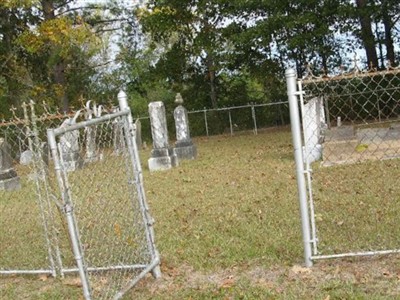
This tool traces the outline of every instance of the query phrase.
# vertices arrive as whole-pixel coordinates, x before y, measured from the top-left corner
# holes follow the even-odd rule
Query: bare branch
[[[80,6],[82,7],[77,7],[71,8],[67,10],[61,11],[60,13],[56,14],[56,17],[62,16],[63,15],[74,11],[85,10],[94,10],[104,8],[101,6]]]
[[[95,33],[96,34],[102,33],[115,31],[123,29],[122,27],[116,27],[118,28],[114,28],[100,29],[96,30]]]
[[[108,23],[121,22],[125,22],[130,20],[127,18],[116,18],[114,19],[106,19],[95,21],[94,20],[94,25],[104,24]]]
[[[65,0],[64,2],[59,4],[59,5],[55,7],[56,10],[61,8],[62,7],[63,7],[75,1],[76,0]]]

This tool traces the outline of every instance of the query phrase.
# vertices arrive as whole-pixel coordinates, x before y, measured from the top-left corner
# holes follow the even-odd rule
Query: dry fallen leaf
[[[311,273],[311,269],[306,267],[303,267],[298,265],[294,265],[291,269],[291,271],[295,274],[309,274]]]
[[[70,286],[81,287],[82,285],[81,279],[78,277],[68,277],[70,278],[65,278],[63,281],[63,282],[65,285]]]
[[[48,275],[46,274],[40,274],[42,275],[38,275],[40,276],[38,277],[40,281],[44,281],[43,282],[48,280]]]
[[[229,276],[228,278],[224,279],[220,286],[220,288],[227,288],[232,287],[235,283],[235,278],[234,280],[233,276]]]

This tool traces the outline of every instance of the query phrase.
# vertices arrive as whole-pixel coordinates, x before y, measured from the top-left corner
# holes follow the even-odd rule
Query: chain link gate
[[[400,171],[400,69],[377,72],[357,72],[329,78],[318,78],[313,76],[297,81],[295,72],[289,68],[286,73],[297,178],[299,194],[305,261],[307,266],[311,266],[313,261],[320,259],[396,253],[400,252],[400,227],[397,220],[400,212],[400,186],[398,182]]]
[[[155,277],[160,277],[159,256],[155,246],[152,224],[145,198],[142,179],[142,175],[134,133],[134,126],[124,93],[120,92],[119,97],[121,110],[117,112],[75,124],[71,119],[58,128],[47,130],[49,146],[53,158],[55,175],[52,179],[57,181],[60,192],[57,201],[65,216],[74,258],[77,268],[62,268],[62,273],[79,272],[84,293],[85,299],[119,299],[144,276],[151,271]]]
[[[0,253],[0,275],[25,274],[43,274],[63,277],[79,273],[86,299],[118,299],[147,273],[151,271],[154,277],[160,277],[159,256],[154,243],[153,221],[149,213],[144,191],[142,173],[135,139],[135,130],[125,94],[121,92],[119,96],[120,108],[109,110],[110,114],[101,116],[100,108],[87,103],[86,109],[68,115],[52,112],[44,103],[42,108],[32,102],[22,107],[23,116],[18,116],[15,108],[13,120],[0,122]],[[37,109],[43,112],[36,116]],[[87,121],[75,123],[83,118]],[[48,154],[50,145],[52,154]]]

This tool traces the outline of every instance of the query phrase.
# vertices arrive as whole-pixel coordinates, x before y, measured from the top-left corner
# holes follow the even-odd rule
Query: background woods
[[[122,86],[126,87],[135,115],[146,115],[149,101],[164,100],[167,107],[172,106],[175,93],[181,91],[188,109],[216,108],[250,103],[269,103],[284,100],[283,73],[288,66],[295,66],[299,76],[305,76],[308,64],[315,74],[333,74],[354,69],[354,55],[357,54],[357,67],[379,69],[397,66],[399,58],[400,4],[393,0],[374,1],[370,0],[278,1],[251,1],[155,0],[139,3],[131,1],[35,0],[4,0],[0,5],[0,111],[3,118],[9,115],[9,108],[29,99],[39,102],[44,101],[67,112],[71,106],[80,106],[81,99],[92,99],[99,103],[110,101]]]

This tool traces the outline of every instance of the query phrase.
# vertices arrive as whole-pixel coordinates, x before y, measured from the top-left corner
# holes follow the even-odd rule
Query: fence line
[[[233,136],[234,132],[252,130],[253,134],[257,135],[260,128],[267,127],[274,127],[287,124],[289,121],[288,101],[278,101],[280,102],[264,103],[251,103],[243,105],[219,108],[206,108],[188,111],[189,123],[192,136],[208,136],[216,134],[224,134],[228,133]],[[270,109],[267,113],[264,111],[258,113],[262,108],[277,109],[281,111],[273,114]],[[149,122],[149,116],[137,116],[136,120],[145,120]],[[167,112],[167,119],[173,122],[173,112]],[[174,131],[173,126],[169,130]],[[146,132],[142,130],[142,134],[146,134]],[[217,117],[212,114],[216,113]],[[245,116],[247,112],[249,116]],[[233,116],[234,112],[237,115]],[[242,113],[238,115],[240,111]]]

